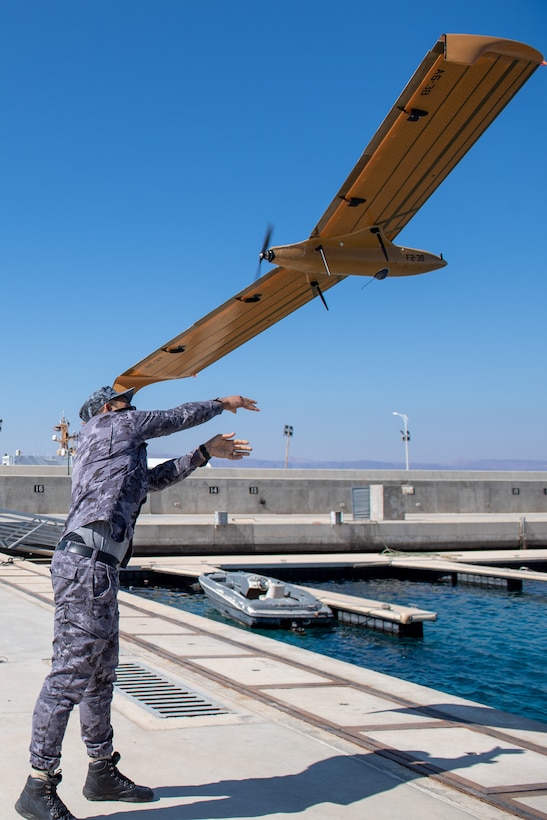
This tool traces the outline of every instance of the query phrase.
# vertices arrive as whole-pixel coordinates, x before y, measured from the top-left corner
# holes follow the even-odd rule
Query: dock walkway
[[[547,724],[517,717],[485,706],[335,660],[122,592],[120,598],[122,644],[119,682],[114,701],[115,744],[123,756],[120,768],[134,779],[155,788],[157,800],[150,804],[88,803],[81,793],[87,765],[75,715],[70,722],[64,749],[61,795],[77,818],[128,820],[188,820],[297,817],[313,820],[380,820],[433,818],[499,820],[516,816],[533,820],[547,817]],[[1,767],[0,798],[4,820],[17,820],[13,805],[28,774],[27,750],[32,708],[50,658],[53,608],[48,567],[17,559],[0,565],[0,610],[3,626],[0,650]]]

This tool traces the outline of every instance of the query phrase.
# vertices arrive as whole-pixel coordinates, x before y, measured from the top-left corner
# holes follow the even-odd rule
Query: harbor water
[[[329,582],[301,581],[304,585],[391,603],[412,606],[436,612],[438,617],[436,622],[425,622],[423,638],[403,638],[337,622],[329,629],[309,629],[302,634],[284,630],[265,630],[262,634],[328,656],[523,716],[547,721],[547,676],[545,670],[547,651],[547,590],[539,582],[525,582],[522,592],[509,592],[503,587],[480,587],[386,579]],[[131,592],[211,619],[240,626],[217,613],[195,584],[190,591],[159,587],[129,587]]]

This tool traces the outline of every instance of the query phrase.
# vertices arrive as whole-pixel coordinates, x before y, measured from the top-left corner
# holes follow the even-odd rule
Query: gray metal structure
[[[11,510],[0,509],[0,551],[7,553],[43,554],[50,556],[58,542],[65,520],[48,516],[28,514]]]

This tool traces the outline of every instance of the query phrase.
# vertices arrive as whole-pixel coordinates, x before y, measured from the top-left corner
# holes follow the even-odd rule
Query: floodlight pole
[[[286,450],[285,453],[285,469],[289,468],[288,467],[289,451],[289,446],[290,440],[293,435],[293,427],[290,425],[284,425],[284,435],[287,436]]]
[[[57,455],[66,455],[67,459],[67,475],[70,475],[70,460],[75,452],[75,446],[71,443],[77,439],[77,434],[69,434],[69,424],[70,424],[63,414],[59,424],[54,427],[54,431],[58,431],[59,435],[53,435],[52,440],[59,443],[60,447],[57,451]]]
[[[405,467],[408,472],[409,469],[409,450],[408,443],[410,440],[410,434],[408,428],[408,416],[404,414],[394,411],[393,414],[402,418],[403,422],[404,428],[401,432],[402,439],[405,445]]]

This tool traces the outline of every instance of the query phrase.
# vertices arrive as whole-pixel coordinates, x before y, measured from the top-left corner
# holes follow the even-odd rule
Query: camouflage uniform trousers
[[[51,570],[56,609],[55,613],[52,667],[44,682],[34,710],[30,748],[30,761],[32,766],[42,770],[52,771],[59,767],[62,744],[70,714],[74,706],[79,704],[81,736],[90,757],[100,757],[113,754],[113,731],[110,718],[114,682],[119,653],[119,617],[117,599],[119,584],[118,570],[95,559],[95,554],[89,558],[65,551],[56,551],[52,559]]]

